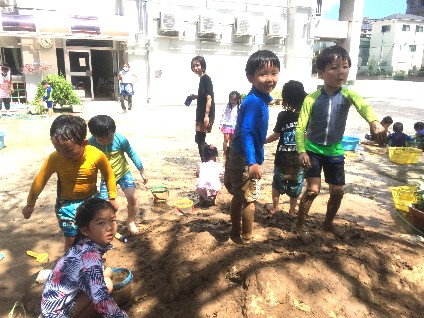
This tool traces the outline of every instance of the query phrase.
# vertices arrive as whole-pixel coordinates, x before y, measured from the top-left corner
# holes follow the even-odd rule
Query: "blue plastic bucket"
[[[342,141],[342,146],[345,151],[355,151],[360,141],[360,138],[349,136],[343,136]]]
[[[113,284],[113,288],[114,290],[122,288],[128,284],[129,284],[132,279],[132,273],[129,269],[125,268],[112,268],[112,271],[114,275]]]
[[[4,138],[5,134],[4,132],[0,132],[0,149],[4,148]]]

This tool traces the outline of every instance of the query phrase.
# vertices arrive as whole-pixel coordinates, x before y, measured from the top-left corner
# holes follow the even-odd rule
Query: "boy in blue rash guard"
[[[139,205],[136,193],[136,187],[134,179],[130,171],[130,168],[125,156],[127,154],[139,171],[145,185],[149,180],[145,174],[143,166],[138,156],[125,137],[115,132],[116,128],[115,122],[110,116],[104,115],[97,115],[89,120],[88,124],[89,130],[92,135],[89,140],[89,144],[94,146],[103,152],[109,160],[116,179],[117,184],[119,184],[125,195],[128,203],[127,207],[128,209],[127,228],[131,234],[137,234],[138,230],[135,224],[135,218]],[[104,181],[102,180],[100,188],[100,194],[103,198],[106,190]]]
[[[44,95],[41,99],[46,102],[46,105],[48,109],[48,116],[50,116],[50,118],[53,114],[53,106],[52,89],[48,82],[44,80],[41,83],[41,84],[45,90],[45,94]]]
[[[240,107],[232,143],[227,158],[225,170],[224,182],[227,189],[233,196],[231,203],[231,221],[232,225],[231,234],[232,239],[240,240],[240,235],[244,243],[248,243],[252,239],[255,204],[260,194],[260,180],[262,175],[261,166],[264,160],[264,145],[267,133],[269,116],[268,104],[273,100],[270,94],[277,84],[280,70],[280,61],[275,54],[267,50],[259,50],[250,56],[246,65],[246,77],[253,86]]]
[[[387,132],[378,119],[370,105],[354,91],[342,87],[348,77],[351,60],[346,50],[339,46],[332,46],[323,50],[318,57],[316,63],[319,77],[325,82],[323,88],[307,96],[304,101],[301,109],[295,135],[297,149],[300,164],[302,164],[307,182],[307,186],[300,200],[296,229],[301,236],[305,236],[304,226],[311,204],[319,193],[321,185],[321,170],[324,171],[325,180],[329,185],[330,198],[327,204],[327,213],[322,227],[327,231],[334,231],[333,221],[341,204],[344,193],[345,176],[344,167],[344,153],[341,142],[344,133],[349,110],[352,105],[369,124],[371,133],[378,144],[382,146],[387,142]]]

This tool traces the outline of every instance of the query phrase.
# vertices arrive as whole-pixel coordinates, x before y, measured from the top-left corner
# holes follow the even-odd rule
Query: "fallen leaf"
[[[294,300],[294,305],[299,309],[306,312],[310,312],[310,306],[309,306],[302,302],[300,302],[296,300]]]

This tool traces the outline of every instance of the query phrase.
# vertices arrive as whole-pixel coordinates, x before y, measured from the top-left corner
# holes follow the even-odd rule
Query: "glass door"
[[[77,92],[78,97],[83,98],[88,98],[93,99],[94,94],[93,89],[92,81],[92,76],[91,55],[89,50],[73,50],[71,51],[67,51],[68,58],[65,58],[65,62],[70,64],[65,66],[69,70],[69,74],[67,71],[67,80],[70,81],[74,88]]]

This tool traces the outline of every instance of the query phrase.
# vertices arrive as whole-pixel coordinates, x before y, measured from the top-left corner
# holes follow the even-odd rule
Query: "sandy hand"
[[[307,153],[305,152],[299,154],[299,161],[302,166],[304,170],[309,170],[311,168],[311,164],[310,159]]]
[[[119,209],[119,205],[116,201],[115,199],[110,199],[109,201],[115,209],[117,212]]]
[[[261,179],[262,175],[261,166],[258,164],[254,164],[249,166],[249,177],[255,179]]]
[[[31,216],[34,210],[34,206],[27,206],[29,205],[25,206],[22,210],[22,213],[25,219],[29,219]]]

